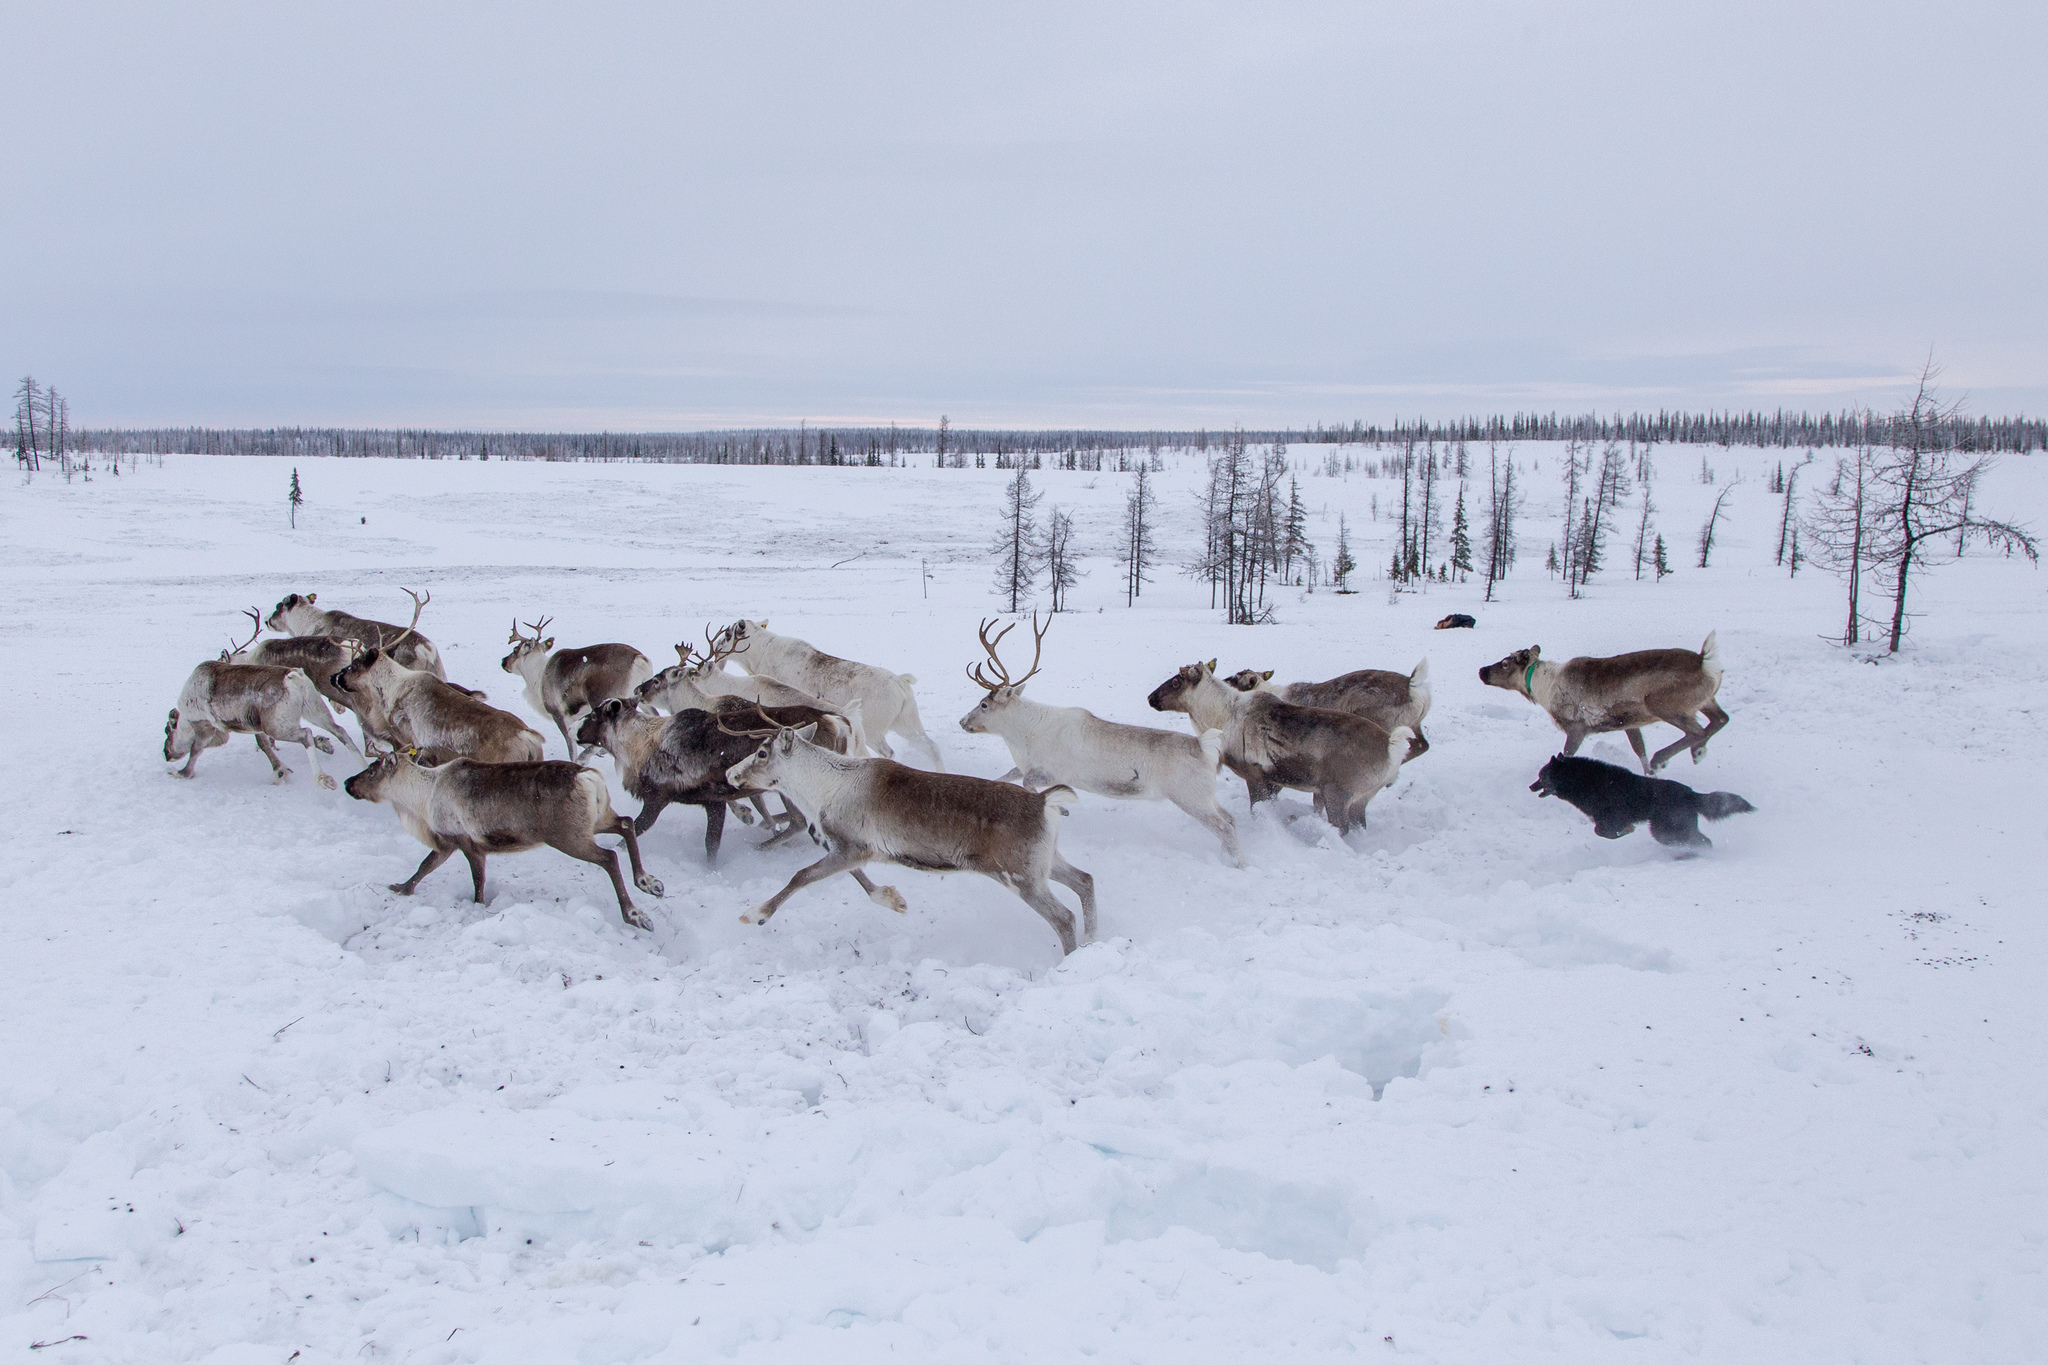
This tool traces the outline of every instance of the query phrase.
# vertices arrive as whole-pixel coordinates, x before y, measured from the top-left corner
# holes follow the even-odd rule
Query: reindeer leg
[[[1097,919],[1093,877],[1067,862],[1056,853],[1049,873],[1050,877],[1075,893],[1082,903],[1083,942],[1094,942],[1097,931]]]
[[[274,745],[269,736],[258,731],[254,736],[256,744],[272,765],[274,772],[273,783],[280,783],[290,776],[291,770],[283,765],[276,752]]]
[[[658,898],[665,897],[665,887],[660,881],[646,872],[642,863],[636,835],[631,822],[621,817],[614,816],[615,823],[610,832],[623,836],[636,888]]]
[[[1689,748],[1693,750],[1695,764],[1703,747],[1707,733],[1690,713],[1672,709],[1667,712],[1652,711],[1662,720],[1681,730],[1683,734],[1681,738],[1657,751],[1652,760],[1651,772],[1661,769],[1677,752]]]
[[[821,860],[798,871],[783,889],[749,913],[740,917],[742,923],[765,924],[788,898],[803,887],[841,872],[857,869],[867,861],[867,855],[835,850],[828,852]]]
[[[1566,736],[1566,742],[1561,754],[1565,756],[1572,756],[1576,754],[1589,732],[1582,726],[1565,724],[1560,724]]]
[[[402,883],[390,884],[389,889],[398,894],[408,896],[413,894],[419,882],[445,862],[455,850],[454,845],[436,846],[423,860],[411,878]]]
[[[550,846],[573,858],[601,867],[607,872],[618,900],[622,918],[629,926],[651,931],[653,922],[633,904],[620,871],[616,853],[598,844],[593,833],[584,833],[579,839],[574,833],[559,840],[549,839]],[[621,819],[617,826],[604,828],[597,832],[616,833],[630,830],[630,823]],[[629,849],[637,846],[629,843]]]
[[[480,904],[484,903],[485,866],[486,858],[484,854],[470,847],[463,847],[462,851],[465,857],[472,877],[474,902]]]
[[[1246,865],[1239,841],[1234,818],[1216,802],[1212,788],[1208,795],[1208,803],[1204,805],[1191,800],[1169,797],[1175,806],[1207,828],[1218,837],[1233,865],[1241,869]]]
[[[643,806],[634,821],[636,833],[644,833],[651,829],[659,816],[669,802],[667,796],[651,795],[643,800]]]
[[[322,772],[318,756],[321,751],[321,746],[325,746],[325,751],[331,754],[333,750],[331,743],[323,737],[315,735],[302,725],[296,741],[306,748],[309,762],[315,774],[317,785],[326,790],[335,790],[337,785],[334,778]]]
[[[722,842],[723,829],[727,812],[726,803],[719,801],[707,802],[703,807],[706,819],[705,838],[705,857],[708,868],[716,865]]]
[[[570,757],[571,761],[576,761],[577,747],[575,742],[569,731],[564,713],[552,709],[548,714],[556,723],[565,743],[565,753]]]
[[[1703,757],[1707,741],[1711,738],[1729,723],[1730,717],[1715,701],[1710,700],[1700,708],[1701,714],[1707,718],[1708,723],[1699,743],[1693,750],[1695,764]]]
[[[894,886],[879,886],[873,882],[860,869],[853,869],[851,875],[873,902],[899,913],[905,913],[908,905]]]
[[[1004,874],[997,874],[994,879],[1006,885],[1045,920],[1058,936],[1064,956],[1076,951],[1077,943],[1074,916],[1053,897],[1043,879],[1034,883]]]
[[[1625,732],[1633,750],[1646,775],[1650,775],[1653,771],[1642,732],[1641,727],[1632,727]]]
[[[304,718],[341,742],[360,756],[362,752],[322,704],[317,711],[309,710]],[[326,752],[333,752],[331,748]]]

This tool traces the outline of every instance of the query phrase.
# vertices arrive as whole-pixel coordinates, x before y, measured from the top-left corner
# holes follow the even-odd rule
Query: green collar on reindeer
[[[1524,684],[1524,691],[1533,698],[1533,676],[1540,660],[1532,660],[1525,671]]]

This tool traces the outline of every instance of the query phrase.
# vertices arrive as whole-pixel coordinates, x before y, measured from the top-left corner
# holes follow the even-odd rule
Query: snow
[[[1825,643],[1841,611],[1832,578],[1775,569],[1774,451],[1712,452],[1721,479],[1742,473],[1712,570],[1689,567],[1708,501],[1693,449],[1659,451],[1658,517],[1680,572],[1656,585],[1615,564],[1576,602],[1541,570],[1557,504],[1557,448],[1522,445],[1530,503],[1519,570],[1492,605],[1473,584],[1390,598],[1371,568],[1386,559],[1388,482],[1302,473],[1324,551],[1346,511],[1365,568],[1359,595],[1281,593],[1274,627],[1226,628],[1200,588],[1168,573],[1129,611],[1102,556],[1053,630],[1031,696],[1149,725],[1148,690],[1196,656],[1300,678],[1432,660],[1431,750],[1372,804],[1370,830],[1340,841],[1294,796],[1253,818],[1226,774],[1251,866],[1227,867],[1212,836],[1170,806],[1082,798],[1061,847],[1098,882],[1102,939],[1064,961],[1038,917],[992,882],[887,869],[911,912],[882,912],[845,878],[803,891],[763,930],[737,920],[813,855],[739,830],[707,872],[697,812],[673,808],[643,843],[667,888],[650,935],[622,926],[601,873],[548,851],[491,860],[489,905],[473,905],[459,864],[394,897],[421,852],[386,810],[315,789],[305,763],[280,787],[246,739],[205,755],[191,784],[163,777],[161,720],[188,669],[289,590],[388,620],[416,587],[453,676],[525,716],[518,680],[497,670],[510,617],[550,614],[564,643],[629,640],[651,656],[744,613],[838,653],[917,674],[923,718],[955,768],[993,777],[1010,765],[998,738],[961,734],[1001,473],[309,460],[297,531],[286,526],[287,462],[188,456],[72,484],[46,474],[0,493],[16,778],[0,797],[7,1072],[0,1104],[0,1345],[48,1360],[274,1362],[1053,1360],[2023,1360],[2048,1326],[2040,804],[2042,577],[1976,552],[1927,576],[1908,654],[1875,664]],[[1679,860],[1641,834],[1607,843],[1574,810],[1525,790],[1558,735],[1525,700],[1478,684],[1475,669],[1531,642],[1553,657],[1697,643],[1718,629],[1732,724],[1678,780],[1746,795],[1760,812],[1710,826],[1712,853]],[[1126,479],[1046,470],[1036,477],[1095,547],[1111,543]],[[1172,459],[1160,480],[1169,560],[1185,556],[1197,462]],[[1986,500],[2038,524],[2048,466],[2009,459]],[[1447,611],[1477,615],[1476,631],[1430,631]],[[1586,751],[1627,764],[1619,735]]]

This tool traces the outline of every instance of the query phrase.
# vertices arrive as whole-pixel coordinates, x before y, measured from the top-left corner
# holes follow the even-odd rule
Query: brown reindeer
[[[544,738],[517,717],[489,705],[458,686],[442,681],[426,671],[403,668],[380,649],[369,649],[333,676],[333,685],[347,695],[372,732],[393,747],[441,748],[478,761],[494,763],[539,761],[544,755]]]
[[[1540,647],[1530,646],[1478,671],[1482,683],[1521,694],[1546,711],[1566,737],[1564,756],[1575,755],[1587,734],[1624,731],[1646,775],[1652,775],[1680,750],[1690,748],[1695,765],[1703,757],[1707,741],[1729,722],[1730,716],[1716,704],[1715,697],[1724,673],[1712,632],[1697,652],[1674,649],[1645,650],[1612,657],[1577,657],[1560,664],[1540,659]],[[1682,730],[1683,737],[1649,756],[1641,729],[1660,720]],[[1696,720],[1695,712],[1707,719],[1704,727]]]
[[[475,901],[482,903],[487,855],[527,851],[545,844],[575,858],[604,868],[609,876],[625,923],[650,930],[653,922],[633,904],[622,877],[615,852],[596,843],[595,834],[616,834],[623,838],[637,888],[660,898],[664,885],[644,871],[633,825],[611,809],[604,779],[597,771],[562,761],[479,763],[460,757],[434,763],[436,755],[410,749],[385,756],[344,783],[349,797],[392,805],[407,831],[431,849],[411,878],[388,889],[410,896],[420,881],[460,850],[472,873]]]
[[[1322,682],[1298,682],[1280,685],[1272,684],[1273,671],[1241,670],[1224,681],[1241,692],[1264,692],[1296,705],[1338,711],[1360,716],[1389,731],[1403,725],[1414,731],[1403,763],[1420,756],[1431,747],[1420,726],[1431,706],[1427,659],[1422,659],[1408,676],[1386,670],[1362,669]]]
[[[528,636],[515,617],[509,640],[513,650],[501,662],[502,670],[523,678],[527,704],[556,722],[570,758],[577,757],[577,746],[572,737],[572,722],[578,722],[595,706],[610,699],[633,696],[636,688],[653,674],[650,662],[639,650],[619,642],[555,650],[553,637],[542,638],[550,617],[530,623]]]
[[[1095,938],[1096,908],[1092,877],[1064,861],[1057,848],[1058,819],[1077,799],[1072,789],[1058,785],[1036,793],[1002,782],[919,770],[885,759],[855,759],[837,755],[809,742],[810,726],[800,730],[778,729],[726,775],[735,788],[778,791],[794,803],[825,846],[827,856],[796,873],[782,890],[741,919],[763,925],[798,889],[843,871],[849,873],[874,902],[902,913],[907,905],[895,888],[873,884],[861,869],[871,861],[890,862],[927,871],[973,871],[989,877],[1019,896],[1053,928],[1066,954],[1077,948],[1074,916],[1051,895],[1048,878],[1073,890],[1082,906],[1081,943]]]
[[[1413,733],[1405,724],[1390,731],[1360,716],[1285,702],[1270,693],[1240,692],[1214,678],[1215,661],[1186,665],[1152,692],[1147,700],[1154,710],[1186,712],[1198,730],[1221,729],[1224,737],[1223,762],[1244,779],[1253,805],[1285,788],[1312,792],[1315,809],[1341,833],[1365,826],[1367,803],[1396,778]]]
[[[281,600],[264,624],[267,628],[291,636],[324,636],[331,639],[356,642],[360,647],[383,648],[403,666],[423,670],[445,681],[447,676],[435,645],[415,630],[423,608],[431,601],[431,593],[417,594],[410,589],[401,589],[415,602],[412,622],[403,628],[337,611],[317,608],[317,594],[291,594]]]

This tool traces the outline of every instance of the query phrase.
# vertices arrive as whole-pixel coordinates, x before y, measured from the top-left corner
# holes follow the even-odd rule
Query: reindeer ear
[[[1269,681],[1273,678],[1275,670],[1268,670],[1260,673],[1261,680]]]
[[[813,742],[818,726],[817,721],[794,731],[795,738],[809,742]]]
[[[1540,646],[1532,646],[1526,651],[1530,660],[1533,661],[1539,658],[1541,653]]]
[[[1204,667],[1209,673],[1213,674],[1217,666],[1218,658],[1212,658]]]
[[[544,650],[553,650],[555,642],[552,636],[541,642],[541,648]]]
[[[305,602],[310,605],[317,601],[317,593],[312,593],[305,596]]]

